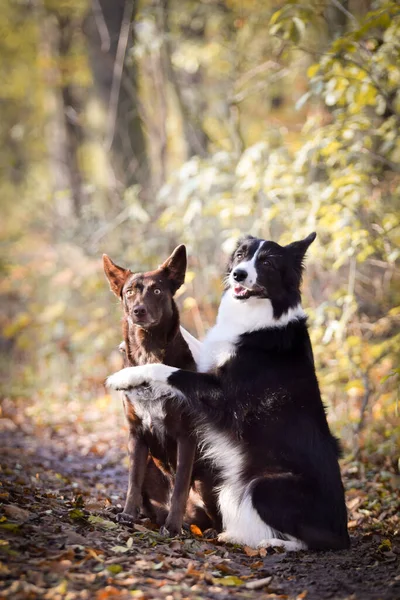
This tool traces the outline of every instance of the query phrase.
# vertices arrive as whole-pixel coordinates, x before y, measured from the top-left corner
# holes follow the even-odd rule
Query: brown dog
[[[177,399],[168,394],[160,398],[149,398],[149,391],[145,388],[140,388],[135,395],[124,398],[124,407],[129,426],[129,456],[130,460],[128,493],[123,513],[119,517],[119,521],[132,521],[138,517],[143,503],[143,493],[150,465],[154,482],[154,465],[148,462],[149,451],[153,461],[167,477],[175,474],[175,480],[169,513],[165,522],[165,532],[174,535],[181,531],[190,485],[196,477],[196,490],[200,492],[212,518],[203,513],[199,524],[204,528],[218,525],[218,518],[213,495],[213,477],[201,460],[196,459],[196,441],[191,417],[183,412]],[[112,291],[120,298],[123,309],[123,332],[125,347],[125,363],[130,366],[159,363],[187,370],[196,370],[192,355],[179,329],[179,314],[173,296],[184,281],[186,269],[186,248],[181,244],[156,271],[134,274],[129,270],[115,265],[107,255],[103,255],[104,269]],[[161,500],[166,496],[165,488],[157,490]],[[149,496],[153,490],[147,490]]]

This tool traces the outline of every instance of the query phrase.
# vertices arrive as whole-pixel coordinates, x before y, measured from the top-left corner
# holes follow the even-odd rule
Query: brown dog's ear
[[[105,254],[103,254],[103,264],[105,273],[109,281],[111,290],[116,296],[120,298],[123,286],[127,279],[132,273],[129,269],[125,269],[114,264],[112,260]]]
[[[184,245],[180,245],[175,249],[171,255],[160,267],[167,275],[168,278],[171,282],[173,294],[179,289],[184,282],[185,278],[187,263],[186,247]]]

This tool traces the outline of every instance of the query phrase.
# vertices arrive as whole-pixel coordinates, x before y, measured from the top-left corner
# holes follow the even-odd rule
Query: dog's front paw
[[[145,382],[145,379],[142,372],[140,371],[141,367],[127,367],[115,373],[107,378],[106,382],[106,386],[113,389],[118,390],[128,390],[134,387],[141,385]]]
[[[122,512],[116,515],[116,521],[120,524],[130,527],[138,520],[138,519],[140,515],[138,510],[137,513],[133,514]]]
[[[160,535],[167,538],[172,538],[181,535],[182,532],[181,529],[172,524],[167,525],[166,523],[165,525],[161,526],[160,530],[159,531]]]

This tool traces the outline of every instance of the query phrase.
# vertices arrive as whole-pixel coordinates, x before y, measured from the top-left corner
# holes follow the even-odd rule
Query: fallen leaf
[[[16,521],[21,523],[26,521],[30,518],[31,514],[30,512],[17,506],[13,505],[4,505],[3,509],[8,518]]]
[[[257,549],[252,548],[248,546],[244,546],[243,549],[243,550],[247,556],[252,557],[258,556],[259,554],[259,550]]]
[[[151,530],[139,524],[136,524],[136,522],[133,526],[134,529],[139,532],[146,533],[153,533]]]
[[[228,576],[221,578],[212,578],[213,583],[216,585],[224,586],[229,587],[233,587],[243,585],[244,581],[238,577],[236,576],[230,575],[232,576]]]
[[[254,590],[260,589],[270,584],[272,580],[272,576],[271,576],[258,580],[256,580],[249,582],[246,583],[245,586],[247,589]]]
[[[73,520],[77,520],[82,519],[85,517],[84,513],[81,509],[77,508],[75,508],[69,511],[69,517]]]
[[[20,530],[20,524],[16,523],[0,523],[0,527],[1,529],[9,531],[13,533],[18,533]]]
[[[108,565],[107,568],[108,571],[113,574],[117,574],[124,570],[123,569],[122,565],[113,563],[115,564]]]
[[[119,589],[113,586],[107,586],[103,589],[97,591],[96,596],[95,595],[96,600],[111,600],[115,598],[119,597],[122,595],[126,595],[126,592]]]
[[[223,573],[230,575],[234,574],[234,570],[224,563],[219,563],[215,565],[215,568],[222,572]]]
[[[392,545],[390,540],[388,539],[384,539],[379,546],[378,550],[382,552],[387,552],[392,550]]]
[[[101,517],[93,515],[88,516],[88,522],[94,525],[98,525],[103,528],[106,529],[113,530],[111,529],[115,529],[119,526],[118,525],[112,521],[104,519]]]
[[[358,520],[352,520],[348,522],[348,527],[349,529],[354,528],[357,526],[358,522]]]
[[[257,561],[255,562],[250,564],[250,568],[253,569],[257,569],[263,566],[264,565],[263,561]]]
[[[111,551],[115,553],[125,553],[129,551],[129,548],[126,546],[116,545],[111,548]]]
[[[190,525],[190,530],[192,534],[199,537],[203,537],[203,534],[201,530],[197,525],[193,524]]]

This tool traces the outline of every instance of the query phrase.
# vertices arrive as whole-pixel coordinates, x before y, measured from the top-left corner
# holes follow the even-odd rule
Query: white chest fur
[[[305,313],[300,305],[290,309],[278,319],[274,318],[272,305],[270,300],[266,298],[251,297],[245,301],[235,298],[230,289],[223,296],[220,304],[216,324],[208,333],[203,343],[198,363],[198,367],[201,372],[208,372],[222,366],[235,354],[237,341],[242,334],[262,329],[285,326],[291,321],[304,317]]]
[[[139,388],[124,392],[129,401],[133,407],[138,418],[142,421],[142,425],[144,429],[152,429],[152,426],[163,422],[166,416],[165,409],[165,398],[155,397],[154,393],[151,389]],[[164,428],[156,426],[155,431],[163,432]]]

